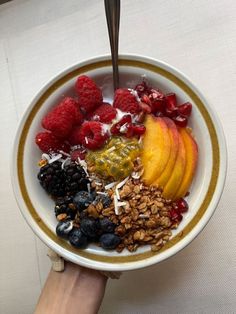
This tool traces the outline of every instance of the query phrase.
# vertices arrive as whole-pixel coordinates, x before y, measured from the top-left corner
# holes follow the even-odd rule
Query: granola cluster
[[[92,181],[92,187],[96,189],[97,193],[106,193],[113,201],[108,208],[104,208],[102,202],[98,202],[97,204],[90,204],[86,210],[87,214],[95,218],[108,218],[117,225],[115,233],[121,237],[121,242],[116,249],[120,253],[125,247],[131,252],[136,251],[139,246],[146,244],[151,245],[151,251],[159,251],[170,238],[172,234],[171,229],[174,229],[178,226],[179,222],[171,219],[170,212],[173,208],[174,204],[169,200],[164,199],[162,196],[162,192],[156,187],[147,186],[139,179],[135,179],[131,177],[126,181],[122,187],[118,190],[116,184],[115,186],[106,190],[104,185],[100,182]],[[119,198],[118,202],[115,201],[115,198]],[[116,206],[116,202],[118,205],[118,213]]]

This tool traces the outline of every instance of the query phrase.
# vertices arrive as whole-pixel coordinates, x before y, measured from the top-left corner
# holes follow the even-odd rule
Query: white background
[[[223,125],[227,141],[229,162],[228,175],[224,192],[215,215],[205,229],[196,240],[180,253],[168,260],[150,268],[123,274],[119,281],[109,281],[100,313],[106,314],[131,313],[236,313],[236,203],[235,199],[236,171],[236,2],[232,0],[122,0],[120,38],[120,52],[141,54],[160,59],[169,63],[187,74],[206,96],[216,110]],[[0,194],[0,314],[28,314],[32,313],[50,267],[45,246],[36,238],[23,219],[18,209],[11,189],[10,178],[10,166],[11,148],[17,123],[34,95],[50,78],[65,68],[83,59],[109,52],[106,24],[102,0],[40,0],[17,0],[0,6]]]

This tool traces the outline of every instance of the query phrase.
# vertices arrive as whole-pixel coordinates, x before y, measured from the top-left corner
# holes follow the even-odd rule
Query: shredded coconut
[[[62,150],[59,150],[59,154],[60,153],[65,156],[70,157],[70,154],[67,153]]]
[[[111,183],[110,183],[106,185],[105,185],[104,189],[105,187],[105,191],[106,190],[113,188],[117,183],[118,182],[113,182]]]
[[[145,218],[143,219],[148,218],[150,217],[144,214],[140,214],[139,217],[140,218]]]
[[[129,177],[129,176],[124,179],[124,180],[117,184],[116,188],[119,189],[120,188],[128,181]]]
[[[44,153],[42,155],[42,159],[47,160],[49,163],[50,159],[50,156],[48,154]]]
[[[91,192],[91,190],[90,183],[87,183],[87,187],[89,195]]]
[[[88,139],[89,138],[85,137],[85,143],[88,144]]]
[[[119,210],[117,197],[114,195],[114,210],[116,215],[119,215]]]
[[[62,162],[61,167],[63,170],[64,168],[69,161],[70,163],[71,158],[68,157]]]
[[[98,194],[107,196],[108,194],[106,192],[102,192],[98,191],[96,193]]]
[[[78,156],[78,162],[85,172],[87,177],[89,177],[89,175],[87,169],[87,164],[85,160],[81,160]]]
[[[128,123],[126,123],[121,126],[119,131],[121,132],[119,133],[126,133],[127,129],[127,127]]]
[[[62,155],[63,154],[54,154],[56,155],[52,155],[51,159],[47,162],[50,164],[60,159],[61,159]]]
[[[140,99],[136,90],[132,89],[128,88],[130,89],[128,89],[133,96],[135,96],[136,99],[139,103],[140,101]]]

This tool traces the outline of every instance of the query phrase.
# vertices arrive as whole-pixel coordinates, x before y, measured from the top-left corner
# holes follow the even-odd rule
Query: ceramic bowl
[[[68,242],[57,237],[55,233],[56,220],[54,215],[53,202],[41,187],[37,179],[38,167],[37,163],[41,155],[39,150],[34,143],[35,134],[41,130],[41,119],[65,95],[73,95],[73,87],[77,76],[85,74],[93,78],[102,89],[105,100],[111,100],[113,94],[111,61],[108,55],[88,60],[75,65],[56,76],[41,89],[28,107],[21,120],[16,136],[14,145],[12,169],[12,181],[15,195],[21,212],[32,229],[44,243],[66,259],[78,264],[95,269],[117,271],[133,270],[151,265],[167,259],[185,247],[200,233],[211,217],[221,196],[225,180],[227,155],[223,131],[215,112],[201,93],[189,79],[179,71],[164,62],[140,56],[130,55],[122,55],[119,60],[120,80],[120,87],[134,87],[141,79],[144,74],[152,86],[157,87],[166,92],[174,92],[178,95],[179,103],[189,101],[193,104],[193,111],[189,123],[192,128],[199,147],[199,161],[197,171],[192,184],[188,201],[190,209],[168,243],[158,252],[151,252],[149,246],[142,247],[132,254],[125,250],[121,253],[110,251],[105,251],[95,245],[91,245],[85,250],[74,249]]]

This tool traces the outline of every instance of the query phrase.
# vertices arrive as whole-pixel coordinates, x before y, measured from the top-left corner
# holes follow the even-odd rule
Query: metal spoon
[[[113,74],[113,78],[114,92],[119,86],[119,80],[118,59],[118,49],[119,35],[120,13],[120,0],[104,0],[105,9],[107,22],[110,44],[112,59]]]

